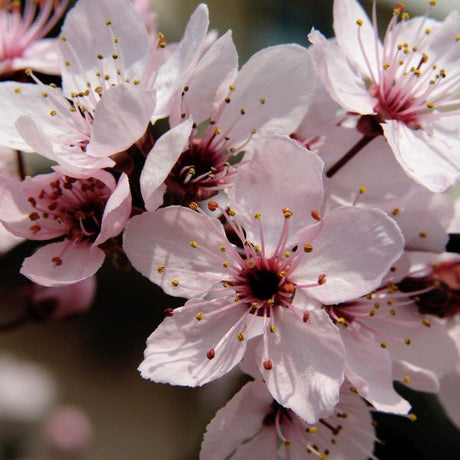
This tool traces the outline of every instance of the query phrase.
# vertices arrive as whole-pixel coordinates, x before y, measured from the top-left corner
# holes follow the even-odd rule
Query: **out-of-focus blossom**
[[[47,287],[35,284],[30,300],[34,310],[46,311],[48,319],[57,320],[83,313],[91,307],[95,297],[97,284],[95,275],[74,284],[54,287]]]
[[[38,365],[30,362],[22,361],[7,355],[0,355],[0,421],[5,422],[34,422],[43,417],[54,401],[56,392],[56,386],[54,381],[50,375],[44,369]]]
[[[0,209],[0,217],[4,225],[13,233],[28,239],[44,241],[62,237],[62,241],[49,243],[36,251],[32,256],[25,259],[20,272],[38,284],[46,286],[55,286],[74,283],[87,278],[94,274],[102,264],[105,257],[104,251],[99,246],[122,233],[131,211],[131,197],[127,175],[122,174],[117,185],[112,175],[103,170],[77,175],[70,176],[57,167],[55,172],[26,179],[20,184],[12,183],[8,186],[2,187],[2,197]]]
[[[70,405],[62,405],[56,407],[49,415],[42,428],[42,434],[47,446],[53,451],[58,452],[62,455],[80,455],[87,449],[91,442],[93,437],[93,427],[91,421],[86,413],[81,408]]]
[[[309,453],[319,458],[327,458],[333,460],[362,460],[372,457],[375,435],[369,408],[358,396],[350,391],[345,383],[341,390],[339,403],[334,409],[333,414],[319,420],[317,424],[312,425],[299,418],[294,412],[279,405],[272,397],[260,379],[245,385],[216,415],[207,427],[201,447],[200,458],[204,460],[219,460],[227,458],[244,460],[250,458],[305,459]]]
[[[23,2],[15,0],[1,0],[0,5],[0,26],[1,34],[0,57],[0,76],[6,77],[19,70],[30,68],[43,73],[52,74],[60,74],[60,69],[58,50],[58,40],[54,38],[44,38],[57,23],[63,14],[68,4],[68,0],[27,0]]]
[[[258,145],[251,160],[240,168],[230,200],[230,211],[226,212],[214,202],[208,203],[211,209],[220,208],[241,249],[230,243],[220,222],[192,209],[172,207],[134,217],[126,227],[124,249],[135,268],[172,295],[191,298],[184,306],[171,313],[148,340],[144,363],[139,367],[143,376],[152,380],[192,386],[201,385],[224,374],[239,362],[245,353],[247,340],[256,335],[263,336],[256,351],[258,365],[274,398],[285,407],[291,408],[306,420],[312,421],[335,405],[343,375],[343,348],[336,329],[324,310],[315,308],[319,302],[333,304],[365,294],[379,285],[383,276],[401,252],[403,242],[399,230],[392,220],[381,211],[350,208],[335,209],[322,220],[317,211],[323,196],[321,176],[322,162],[318,157],[287,137],[270,137]]]
[[[362,115],[358,127],[365,135],[370,137],[383,133],[400,165],[410,177],[432,191],[442,192],[455,183],[460,173],[460,149],[458,97],[460,90],[460,75],[457,64],[460,54],[460,40],[459,36],[460,18],[457,12],[453,12],[441,23],[426,16],[410,19],[400,2],[385,33],[383,43],[379,40],[376,22],[375,5],[372,23],[356,0],[334,0],[334,28],[337,41],[328,41],[317,31],[312,31],[308,38],[314,43],[313,52],[320,77],[333,98],[349,112]]]

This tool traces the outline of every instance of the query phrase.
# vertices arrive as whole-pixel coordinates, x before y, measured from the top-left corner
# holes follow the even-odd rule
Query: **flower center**
[[[256,268],[249,271],[246,275],[247,284],[252,294],[252,296],[261,300],[267,300],[271,298],[278,292],[279,288],[279,279],[278,275],[274,272],[265,268],[259,269]]]

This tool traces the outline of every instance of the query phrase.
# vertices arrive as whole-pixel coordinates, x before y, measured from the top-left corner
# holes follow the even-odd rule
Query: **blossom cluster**
[[[429,15],[436,1],[428,0],[425,16],[412,18],[399,2],[381,40],[377,26],[376,1],[370,19],[357,0],[334,0],[334,39],[328,39],[314,28],[309,35],[310,47],[291,44],[268,47],[254,54],[240,69],[231,30],[221,36],[209,30],[208,8],[203,3],[193,12],[180,42],[168,44],[145,0],[80,0],[67,12],[58,38],[44,38],[69,6],[65,0],[1,1],[0,94],[0,222],[4,225],[1,247],[6,250],[24,239],[36,241],[36,249],[22,264],[21,273],[31,282],[29,315],[40,313],[53,320],[88,309],[95,292],[94,276],[107,257],[119,267],[132,267],[172,296],[186,299],[182,308],[166,309],[164,321],[150,334],[139,370],[142,377],[157,382],[197,387],[219,378],[237,366],[251,379],[209,424],[202,443],[201,459],[302,458],[312,452],[321,458],[364,459],[372,456],[376,438],[370,411],[398,414],[416,420],[409,403],[393,389],[396,380],[414,389],[438,393],[448,402],[459,377],[459,257],[445,250],[450,238],[460,227],[458,204],[452,191],[460,175],[460,15],[456,11],[440,22]],[[33,155],[50,160],[52,172],[26,176],[23,160]],[[459,412],[451,408],[453,420],[459,422]]]

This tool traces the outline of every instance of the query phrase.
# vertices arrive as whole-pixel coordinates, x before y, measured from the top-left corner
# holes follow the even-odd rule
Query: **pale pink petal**
[[[159,70],[153,87],[157,90],[157,104],[155,114],[155,118],[162,118],[168,115],[171,109],[172,99],[177,91],[181,92],[180,84],[183,82],[183,75],[189,68],[193,68],[200,56],[201,47],[205,39],[209,23],[209,13],[206,4],[200,4],[193,13],[186,27],[183,38],[173,54]]]
[[[362,75],[370,77],[371,70],[375,76],[378,74],[379,66],[379,56],[382,52],[382,46],[378,37],[378,31],[373,26],[364,10],[357,0],[335,0],[333,6],[334,28],[335,36],[340,47],[347,57],[354,65],[358,67]],[[362,20],[362,25],[357,25],[357,20]]]
[[[278,134],[291,134],[302,120],[314,93],[316,78],[310,56],[307,50],[297,45],[281,45],[266,48],[253,55],[241,69],[234,82],[234,90],[229,93],[230,103],[223,102],[225,107],[218,121],[219,127],[223,134],[229,137],[228,147],[237,146],[251,137],[251,130],[256,130],[259,135]],[[242,108],[246,114],[241,114]]]
[[[16,120],[21,116],[28,116],[37,122],[48,135],[66,140],[72,140],[77,141],[76,137],[70,137],[67,129],[56,123],[54,117],[50,115],[51,111],[57,109],[50,97],[43,97],[41,93],[49,91],[43,87],[35,84],[26,84],[14,82],[6,82],[0,84],[0,108],[3,113],[8,113],[8,116],[0,117],[0,144],[11,148],[30,152],[33,150],[18,132],[16,128]]]
[[[439,380],[435,373],[429,370],[418,367],[406,362],[401,361],[393,362],[393,378],[403,383],[410,388],[419,391],[437,393],[440,387]]]
[[[70,64],[62,67],[63,85],[64,92],[68,95],[72,92],[86,91],[88,81],[94,89],[101,84],[101,78],[96,76],[96,72],[103,70],[103,74],[110,76],[109,83],[123,81],[126,77],[130,80],[141,79],[148,60],[149,46],[149,41],[146,28],[131,3],[124,0],[80,0],[67,15],[62,30],[62,35],[66,37],[65,41],[60,40],[60,50],[64,60]],[[119,37],[118,43],[114,44],[114,37]],[[118,55],[118,60],[111,57],[114,53]],[[118,75],[117,69],[121,69],[121,76]]]
[[[276,459],[277,443],[277,439],[276,432],[271,429],[267,429],[263,427],[261,431],[253,438],[239,447],[231,458],[234,460],[246,460],[251,458],[270,459]],[[293,460],[297,460],[294,457]]]
[[[262,426],[265,416],[271,412],[273,400],[264,385],[259,379],[248,383],[221,409],[216,414],[214,418],[208,425],[206,429],[201,447],[200,456],[201,460],[219,460],[225,458],[246,441],[256,435]],[[260,456],[260,451],[256,453]]]
[[[163,183],[183,151],[186,149],[192,129],[193,122],[191,118],[169,130],[157,140],[147,157],[142,170],[140,178],[140,185],[145,207],[148,211],[153,211],[162,203],[157,200],[156,191]]]
[[[417,182],[434,192],[443,192],[456,183],[460,175],[460,141],[457,133],[444,129],[439,125],[433,125],[431,133],[424,129],[415,130],[400,122],[394,120],[390,120],[382,125],[385,136],[397,159],[406,173]]]
[[[131,210],[131,196],[128,176],[123,173],[119,180],[116,188],[110,196],[106,204],[102,218],[101,229],[97,238],[94,242],[95,245],[100,245],[109,239],[118,235],[123,231],[130,216]]]
[[[14,59],[12,69],[17,70],[30,68],[36,71],[47,74],[58,75],[61,73],[61,69],[60,56],[58,50],[58,39],[52,38],[45,38],[37,41],[28,46],[20,58]]]
[[[309,41],[315,45],[311,49],[312,56],[314,60],[317,73],[332,98],[342,107],[351,112],[357,112],[363,114],[370,114],[374,113],[375,99],[371,97],[362,78],[350,64],[347,60],[343,52],[335,41],[328,40],[319,32],[314,30],[308,35]]]
[[[230,202],[240,215],[246,217],[245,229],[248,234],[248,238],[254,241],[259,241],[259,223],[253,216],[255,212],[260,212],[265,241],[268,253],[274,251],[279,240],[284,223],[283,209],[287,208],[294,213],[289,221],[291,235],[304,226],[315,222],[310,215],[311,210],[320,208],[323,197],[322,176],[323,163],[318,156],[301,146],[298,142],[287,137],[279,137],[271,136],[255,146],[255,151],[250,161],[239,169],[233,190],[230,191]],[[267,183],[271,190],[279,190],[281,193],[272,193],[268,200],[267,193]],[[290,187],[286,184],[296,184]],[[260,163],[265,166],[259,168]]]
[[[258,348],[259,366],[269,391],[278,402],[285,407],[291,409],[308,422],[313,423],[332,410],[338,401],[340,388],[344,377],[345,351],[338,331],[324,310],[311,312],[309,321],[305,322],[291,311],[284,310],[279,308],[276,312],[276,331],[268,335],[268,356],[264,356],[262,342]],[[264,368],[263,363],[266,358],[272,361],[273,367],[270,371]]]
[[[127,149],[145,133],[154,109],[155,99],[154,93],[137,87],[125,85],[118,85],[105,91],[96,107],[93,123],[91,129],[91,138],[86,150],[87,155],[99,157],[104,157]]]
[[[217,257],[222,253],[220,247],[230,247],[222,226],[217,220],[178,205],[135,216],[129,221],[124,234],[124,249],[133,266],[145,276],[158,285],[169,295],[187,297],[200,295],[206,293],[215,281],[226,279],[228,275],[219,259],[208,253],[209,250]],[[192,247],[191,242],[196,242],[196,247]]]
[[[172,317],[166,317],[162,324],[152,333],[148,339],[143,361],[139,367],[142,377],[156,382],[190,386],[200,386],[223,375],[235,366],[242,359],[246,346],[246,341],[239,341],[235,333],[224,339],[221,345],[216,350],[216,346],[242,315],[241,309],[233,308],[215,315],[207,314],[219,307],[219,302],[204,302],[191,300],[182,307],[175,309]],[[215,349],[215,355],[213,359],[208,359],[207,354],[210,349]],[[195,317],[199,312],[204,316],[199,322]]]
[[[23,238],[17,236],[8,231],[1,223],[0,225],[0,256],[6,253],[13,248],[19,244],[24,241]]]
[[[326,304],[338,303],[365,295],[377,287],[392,265],[401,255],[404,243],[401,233],[395,222],[382,211],[376,210],[352,208],[334,208],[321,222],[322,228],[317,237],[312,241],[304,241],[313,244],[313,251],[309,257],[304,257],[301,264],[294,272],[296,283],[302,285],[307,281],[315,282],[320,274],[326,274],[326,282],[320,286],[308,289],[308,294]]]
[[[361,335],[350,332],[345,328],[341,328],[341,336],[345,346],[347,363],[346,374],[349,381],[357,388],[360,395],[366,398],[379,411],[401,414],[406,414],[410,409],[409,403],[405,400],[394,390],[393,385],[392,364],[389,354],[377,344],[369,340],[364,339]]]
[[[97,247],[89,244],[70,244],[68,240],[56,243],[51,243],[39,249],[31,256],[25,259],[20,272],[25,276],[36,283],[45,286],[58,286],[78,282],[91,276],[98,270],[104,261],[105,255],[103,251]],[[55,257],[59,257],[63,260],[61,265],[56,265],[51,261]]]
[[[55,151],[55,148],[49,140],[45,131],[41,126],[37,125],[32,117],[26,116],[21,116],[16,123],[16,128],[18,132],[24,139],[32,149],[34,151],[49,159],[57,162],[66,168],[69,173],[74,173],[85,170],[110,167],[114,166],[115,162],[109,158],[100,158],[89,156],[77,146],[71,149],[66,149],[65,152],[61,151]]]
[[[454,369],[454,370],[444,376],[441,380],[441,387],[439,395],[439,398],[448,416],[455,425],[460,428],[460,399],[458,396],[460,385],[460,363]]]
[[[187,90],[181,99],[177,101],[180,107],[171,114],[170,122],[173,126],[181,121],[181,116],[183,112],[192,115],[194,122],[198,125],[215,113],[217,108],[221,103],[228,91],[229,85],[233,82],[238,70],[238,57],[236,49],[232,39],[231,31],[229,31],[213,44],[198,62],[195,68],[193,68],[190,76],[186,81]]]

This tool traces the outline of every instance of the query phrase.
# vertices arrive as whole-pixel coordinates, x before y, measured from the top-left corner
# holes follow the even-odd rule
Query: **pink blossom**
[[[410,260],[407,255],[395,264],[383,284],[368,295],[356,300],[326,307],[334,322],[340,326],[340,333],[346,349],[346,375],[362,396],[366,398],[380,411],[403,413],[407,412],[410,406],[393,389],[392,380],[400,380],[409,386],[422,391],[438,392],[439,386],[439,378],[451,370],[455,363],[457,356],[454,343],[449,337],[444,322],[434,315],[443,316],[450,298],[454,294],[441,280],[432,265],[437,259],[434,254],[413,253]],[[439,350],[442,350],[443,359],[439,359]],[[453,303],[458,304],[456,300],[452,298]],[[438,303],[438,311],[434,309]]]
[[[134,217],[127,226],[124,239],[124,249],[135,268],[172,295],[191,298],[184,306],[171,313],[148,340],[144,363],[139,367],[143,376],[152,380],[192,386],[201,385],[224,374],[241,360],[245,352],[247,340],[256,335],[262,336],[257,352],[257,362],[272,395],[282,405],[291,409],[310,422],[335,405],[343,375],[343,348],[336,328],[322,309],[316,309],[320,303],[333,304],[361,295],[376,287],[399,254],[404,243],[394,222],[380,211],[349,208],[336,209],[322,219],[318,212],[323,195],[321,180],[322,163],[318,157],[287,137],[270,137],[257,146],[250,161],[241,167],[232,193],[229,212],[210,201],[210,209],[219,208],[226,218],[229,229],[239,243],[239,249],[230,243],[220,222],[192,209],[172,207]],[[297,345],[302,342],[308,345],[300,350]]]
[[[26,0],[22,9],[21,2],[7,0],[0,3],[0,25],[1,35],[0,58],[0,74],[4,76],[29,67],[37,71],[50,74],[60,74],[60,68],[58,60],[57,39],[51,38],[44,38],[52,29],[62,16],[68,4],[68,0]]]
[[[237,72],[237,54],[229,31],[211,46],[191,71],[184,73],[183,84],[170,115],[170,121],[173,127],[190,118],[194,122],[187,145],[171,145],[168,149],[178,160],[171,167],[171,171],[165,182],[166,188],[165,202],[169,204],[186,204],[207,199],[228,187],[238,166],[229,164],[230,159],[247,151],[265,134],[290,134],[302,119],[312,97],[316,81],[310,57],[306,50],[296,45],[284,45],[267,48],[257,53]],[[148,155],[145,168],[154,169],[149,163],[158,164],[155,155]],[[142,182],[151,183],[149,174],[143,172]],[[151,193],[143,190],[144,199]]]
[[[458,131],[460,113],[457,108],[460,76],[456,64],[460,51],[458,31],[460,17],[454,12],[441,23],[426,16],[410,19],[402,5],[394,10],[394,15],[385,33],[383,43],[379,40],[376,22],[375,2],[372,23],[367,17],[364,11],[356,0],[334,0],[334,28],[337,41],[327,41],[318,31],[312,31],[309,37],[314,46],[313,52],[320,77],[333,98],[348,111],[366,116],[361,119],[374,124],[371,135],[383,133],[400,165],[411,178],[433,191],[442,192],[454,184],[458,177],[460,165]]]
[[[204,460],[218,460],[224,458],[238,459],[259,458],[302,459],[312,453],[321,458],[349,460],[367,459],[372,456],[375,434],[369,409],[361,399],[349,390],[349,385],[344,384],[341,390],[340,401],[334,409],[333,414],[321,419],[314,425],[307,423],[290,410],[282,407],[272,398],[261,380],[256,380],[245,385],[216,415],[207,427],[201,447],[200,458]]]
[[[126,150],[144,135],[155,109],[155,96],[152,90],[141,89],[141,80],[149,62],[149,41],[145,27],[130,3],[120,0],[103,0],[96,2],[80,0],[66,17],[59,42],[62,59],[62,90],[52,85],[44,85],[28,69],[27,74],[34,78],[37,84],[23,84],[8,82],[0,85],[1,102],[0,109],[9,115],[0,120],[0,142],[9,147],[29,152],[34,151],[60,164],[70,172],[115,166],[115,161],[109,156]]]
[[[2,197],[0,213],[1,220],[8,230],[17,235],[28,239],[46,241],[61,237],[61,241],[49,243],[36,251],[32,256],[25,259],[20,272],[39,285],[54,286],[78,282],[94,274],[102,264],[105,256],[103,250],[99,246],[122,233],[131,211],[131,198],[127,176],[122,174],[117,185],[111,173],[100,171],[70,176],[58,168],[53,173],[26,178],[20,185],[14,183],[2,188]]]

